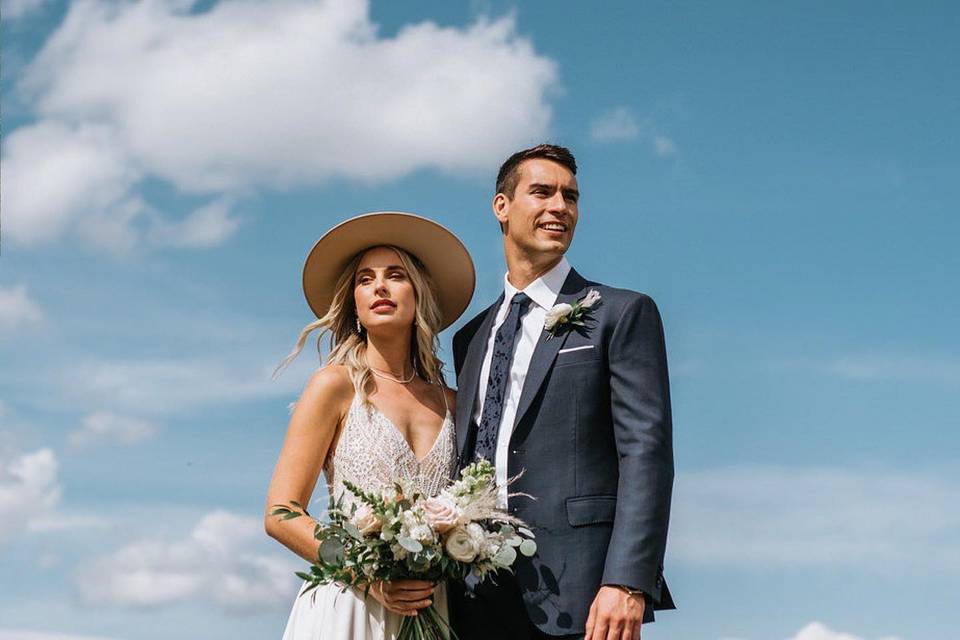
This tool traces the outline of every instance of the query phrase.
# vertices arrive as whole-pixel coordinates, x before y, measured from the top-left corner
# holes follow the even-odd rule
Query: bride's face
[[[408,273],[396,252],[386,247],[375,247],[365,253],[358,266],[354,281],[354,297],[358,316],[362,325],[369,331],[376,332],[386,330],[406,331],[412,327],[416,313],[416,302],[414,289]]]

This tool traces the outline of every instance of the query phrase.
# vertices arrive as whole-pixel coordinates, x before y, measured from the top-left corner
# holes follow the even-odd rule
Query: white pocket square
[[[586,346],[581,346],[563,349],[561,349],[556,353],[560,354],[572,352],[581,350],[592,349],[594,348],[594,345],[584,345]]]

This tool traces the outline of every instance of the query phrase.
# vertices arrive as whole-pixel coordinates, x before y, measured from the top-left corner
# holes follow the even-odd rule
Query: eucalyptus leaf
[[[529,538],[535,538],[535,536],[533,532],[529,529],[521,526],[522,527],[518,527],[518,532]]]
[[[330,538],[323,541],[320,546],[319,553],[322,560],[327,563],[333,565],[341,565],[344,559],[345,551],[343,544],[338,540]]]
[[[411,538],[402,536],[398,536],[397,540],[400,545],[406,550],[411,553],[416,553],[420,552],[423,548],[422,544],[418,541]]]
[[[504,545],[497,553],[492,560],[495,565],[502,567],[510,567],[516,559],[517,555],[516,550],[512,547],[508,545]]]
[[[536,543],[532,540],[527,539],[520,544],[519,549],[520,553],[527,557],[531,557],[536,553],[537,547]]]
[[[348,521],[344,521],[343,526],[344,530],[352,537],[358,540],[363,541],[363,536],[359,529],[354,523]]]

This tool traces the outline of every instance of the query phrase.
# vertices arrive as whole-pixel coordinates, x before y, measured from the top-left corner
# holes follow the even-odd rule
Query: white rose
[[[452,500],[446,497],[438,496],[426,500],[423,506],[425,517],[429,525],[439,534],[445,533],[454,527],[458,523],[460,516],[460,512]]]
[[[555,305],[547,312],[544,323],[544,329],[551,330],[571,313],[573,308],[569,303],[561,303]]]
[[[380,531],[381,527],[381,523],[370,506],[366,504],[361,504],[352,517],[353,524],[357,526],[361,534],[366,535]]]
[[[463,526],[459,526],[451,530],[446,540],[445,547],[450,556],[455,560],[466,563],[472,562],[476,557],[479,551],[480,546],[476,539]]]

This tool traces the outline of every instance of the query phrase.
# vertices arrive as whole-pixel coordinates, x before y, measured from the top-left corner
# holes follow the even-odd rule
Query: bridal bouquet
[[[320,585],[335,582],[368,590],[373,583],[407,578],[434,581],[446,579],[463,581],[472,570],[481,580],[492,572],[511,569],[519,553],[530,557],[537,551],[533,533],[518,519],[497,508],[497,489],[493,464],[482,459],[462,470],[460,478],[434,497],[423,496],[403,480],[398,480],[393,488],[380,494],[365,492],[347,481],[344,486],[358,499],[346,507],[342,497],[331,500],[328,523],[316,525],[314,535],[320,542],[318,557],[309,571],[296,574],[309,583],[308,591]],[[432,605],[404,619],[397,640],[446,640],[453,632]],[[306,514],[306,510],[295,501],[289,505],[275,505],[271,514],[288,520]]]

